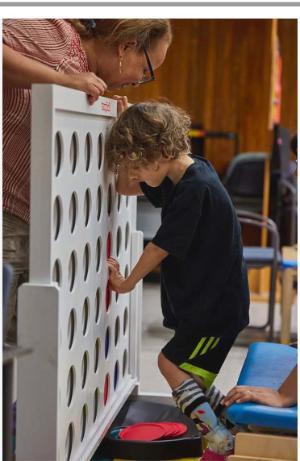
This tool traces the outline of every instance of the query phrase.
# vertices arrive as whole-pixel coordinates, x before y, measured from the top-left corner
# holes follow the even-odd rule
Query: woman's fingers
[[[252,390],[246,386],[245,387],[241,386],[235,386],[234,388],[230,390],[226,396],[222,399],[221,404],[227,406],[229,406],[235,402],[240,403],[248,401],[252,401],[254,396]]]
[[[92,72],[87,73],[69,74],[65,74],[64,78],[64,82],[65,86],[83,91],[87,93],[89,102],[92,103],[96,101],[99,97],[104,94],[107,89],[107,85],[102,79]]]

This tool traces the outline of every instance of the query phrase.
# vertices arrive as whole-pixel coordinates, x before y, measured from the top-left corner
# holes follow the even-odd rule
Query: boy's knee
[[[165,374],[166,366],[166,360],[162,352],[160,352],[158,356],[157,361],[158,367],[160,371],[162,374],[163,375]]]
[[[204,381],[204,379],[196,375],[192,374],[191,375],[191,376],[197,383],[202,390],[205,391],[207,390],[207,386]]]

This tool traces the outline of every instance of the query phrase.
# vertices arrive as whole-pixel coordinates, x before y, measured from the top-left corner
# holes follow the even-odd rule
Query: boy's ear
[[[159,165],[160,167],[159,162],[160,161],[157,161],[153,162],[153,169],[154,171],[158,171],[159,169]]]
[[[128,41],[118,45],[118,51],[119,57],[123,57],[125,53],[129,50],[133,50],[136,49],[137,45],[137,40],[132,40]]]

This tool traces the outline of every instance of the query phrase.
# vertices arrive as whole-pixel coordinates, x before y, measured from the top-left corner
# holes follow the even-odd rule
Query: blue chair
[[[259,386],[270,387],[274,389],[278,389],[297,363],[297,350],[287,345],[259,342],[261,343],[253,343],[249,348],[248,353],[238,380],[238,385]],[[297,431],[297,406],[286,408],[279,408],[267,406],[250,402],[238,404],[234,403],[227,409],[226,414],[229,420],[233,423],[239,425],[250,425],[295,432]]]
[[[240,223],[257,227],[266,230],[269,238],[269,242],[267,247],[257,246],[244,246],[243,251],[244,259],[248,268],[260,268],[270,267],[270,282],[268,306],[268,315],[266,323],[264,325],[257,327],[251,326],[247,328],[268,330],[268,337],[269,341],[273,341],[274,331],[274,315],[276,291],[276,282],[278,267],[281,261],[281,255],[279,249],[279,234],[275,222],[269,218],[258,214],[243,210],[237,210],[237,213]]]
[[[264,179],[265,163],[269,156],[266,152],[247,152],[236,155],[231,161],[222,179],[223,184],[231,197],[235,208],[238,208],[257,213],[261,213],[262,209]]]

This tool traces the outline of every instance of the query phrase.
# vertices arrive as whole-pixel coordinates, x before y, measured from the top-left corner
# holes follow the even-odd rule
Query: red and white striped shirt
[[[30,142],[31,120],[31,90],[19,88],[3,88],[3,209],[29,223],[30,174]],[[60,72],[69,73],[89,72],[87,57],[81,43],[80,36],[71,24],[64,20],[46,20],[42,19],[34,20],[3,20],[3,43],[26,56],[49,66]]]

